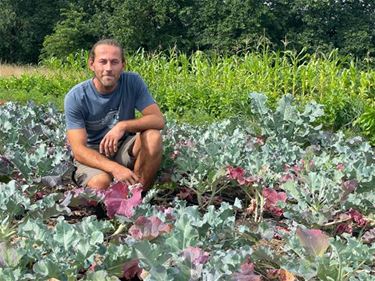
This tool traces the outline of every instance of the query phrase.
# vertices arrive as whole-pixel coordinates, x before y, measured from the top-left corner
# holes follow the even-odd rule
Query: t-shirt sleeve
[[[138,111],[141,111],[150,105],[156,103],[152,96],[151,95],[147,87],[147,86],[143,80],[139,75],[136,75],[134,79],[135,99],[135,106]]]
[[[72,129],[85,128],[85,124],[83,116],[78,103],[73,92],[69,92],[65,97],[64,104],[65,120],[66,124],[66,128],[67,130]]]

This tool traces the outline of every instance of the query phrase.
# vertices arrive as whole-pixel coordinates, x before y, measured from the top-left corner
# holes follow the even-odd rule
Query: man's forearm
[[[82,164],[95,168],[99,169],[112,174],[112,172],[119,164],[109,159],[105,156],[101,154],[97,151],[93,149],[86,147],[87,146],[83,146],[78,149],[74,155],[75,160],[81,163]]]
[[[144,116],[140,117],[142,118],[132,120],[128,120],[120,121],[118,124],[124,132],[141,132],[149,129],[153,129],[160,130],[164,128],[164,118],[160,116],[154,115],[148,115]]]

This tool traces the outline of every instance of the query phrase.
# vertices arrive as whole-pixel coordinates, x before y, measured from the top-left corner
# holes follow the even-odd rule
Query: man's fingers
[[[109,144],[109,148],[111,152],[111,155],[117,152],[117,141],[114,139],[110,141]]]
[[[114,178],[118,181],[122,181],[122,182],[127,184],[128,185],[133,185],[139,183],[140,181],[139,177],[131,170],[125,167],[124,167],[120,169],[122,170],[115,171],[117,172],[114,174]]]
[[[129,181],[131,185],[133,185],[139,182],[138,177],[133,173],[129,176],[128,181]]]
[[[99,148],[99,152],[103,154],[104,153],[107,157],[112,156],[116,151],[117,153],[117,142],[115,139],[103,138],[103,139],[100,144]]]
[[[127,184],[129,185],[133,185],[139,182],[139,180],[137,176],[131,171],[130,172],[130,173],[128,177],[126,179]]]
[[[139,182],[139,178],[138,177],[134,172],[132,176],[135,182],[135,183]]]
[[[111,156],[112,155],[114,151],[113,146],[113,140],[109,139],[107,143],[107,147],[106,145],[108,153],[107,157],[108,156]]]
[[[104,137],[101,142],[99,147],[100,151],[98,152],[103,153],[107,154],[108,146],[109,139],[106,137]]]
[[[110,155],[109,144],[109,140],[107,139],[104,144],[104,148],[105,154],[108,158]]]
[[[99,147],[99,153],[103,154],[104,150],[104,145],[105,139],[104,139],[100,142]]]
[[[113,142],[113,150],[116,154],[117,151],[117,148],[118,142],[119,141],[115,140]]]

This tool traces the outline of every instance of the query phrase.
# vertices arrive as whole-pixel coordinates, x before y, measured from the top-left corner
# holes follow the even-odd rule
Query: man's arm
[[[109,159],[95,150],[87,147],[87,134],[85,129],[72,129],[67,131],[67,137],[73,152],[75,159],[81,163],[88,166],[102,170],[110,174],[117,180],[125,181],[129,184],[134,184],[138,182],[139,178],[135,175],[133,171],[121,165],[114,161],[109,160]]]
[[[95,150],[87,147],[87,136],[86,129],[82,128],[80,129],[71,129],[67,131],[67,138],[72,150],[75,159],[79,162],[90,167],[97,168],[109,173],[113,170],[116,164],[115,162],[110,160],[106,157]]]
[[[155,129],[160,130],[164,128],[165,123],[163,115],[160,110],[157,104],[152,104],[145,108],[141,113],[142,113],[142,117],[138,119],[122,121],[121,121],[117,124],[121,126],[125,132],[141,132],[148,129]]]
[[[105,155],[109,156],[113,154],[117,151],[118,142],[125,133],[126,132],[140,132],[144,131],[148,129],[153,129],[160,130],[164,128],[165,123],[163,115],[160,110],[157,104],[153,104],[146,107],[142,112],[142,117],[138,119],[121,121],[116,124],[104,137],[101,142],[99,148],[100,153],[104,153]]]

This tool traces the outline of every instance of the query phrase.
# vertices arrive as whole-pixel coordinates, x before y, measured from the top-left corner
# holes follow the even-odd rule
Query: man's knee
[[[160,131],[158,130],[151,129],[145,131],[141,133],[141,136],[142,148],[145,148],[147,150],[147,154],[152,157],[153,156],[157,156],[161,154],[162,152],[162,136]]]
[[[108,174],[107,173],[103,173],[93,177],[88,181],[87,186],[90,188],[97,190],[102,190],[107,189],[110,185],[112,181],[112,177]]]

